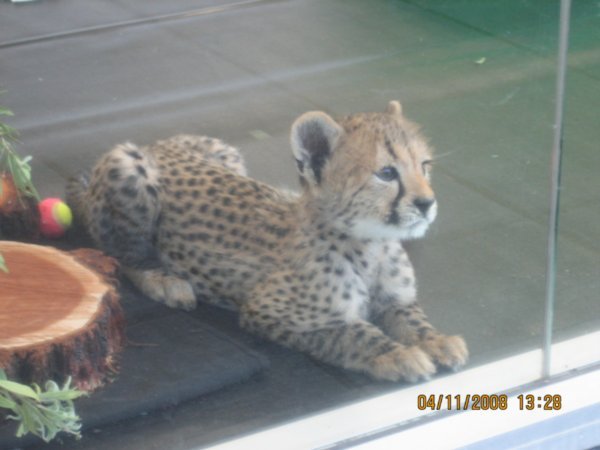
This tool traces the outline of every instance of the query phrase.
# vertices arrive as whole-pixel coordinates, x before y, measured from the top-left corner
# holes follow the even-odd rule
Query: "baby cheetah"
[[[296,197],[245,176],[243,161],[237,150],[218,140],[193,136],[177,136],[148,147],[138,147],[130,143],[115,147],[98,162],[90,177],[70,181],[67,199],[100,248],[121,260],[126,275],[145,295],[173,307],[194,308],[197,299],[238,309],[243,328],[272,340],[300,350],[328,363],[368,373],[377,379],[415,381],[429,378],[439,366],[456,369],[466,363],[468,352],[462,337],[443,335],[430,325],[417,301],[414,271],[401,241],[421,237],[436,217],[437,204],[429,182],[431,153],[417,126],[403,116],[400,103],[392,100],[385,112],[356,114],[335,120],[323,112],[308,112],[299,117],[292,126],[291,143],[303,191]]]

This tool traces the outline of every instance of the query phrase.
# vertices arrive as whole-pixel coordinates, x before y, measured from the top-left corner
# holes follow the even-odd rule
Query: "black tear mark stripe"
[[[397,181],[398,183],[398,192],[391,205],[390,209],[390,213],[388,217],[388,223],[395,225],[399,224],[400,218],[397,209],[400,201],[406,192],[400,176]]]

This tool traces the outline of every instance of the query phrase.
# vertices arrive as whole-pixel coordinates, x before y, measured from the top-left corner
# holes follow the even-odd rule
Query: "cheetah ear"
[[[402,106],[400,102],[396,100],[394,100],[389,102],[386,112],[389,114],[399,116],[403,115],[402,114]]]
[[[291,130],[291,144],[293,153],[296,160],[299,172],[303,179],[312,184],[320,184],[322,176],[322,171],[325,164],[331,156],[340,138],[344,133],[343,128],[328,115],[322,112],[307,112],[298,118],[294,123]]]

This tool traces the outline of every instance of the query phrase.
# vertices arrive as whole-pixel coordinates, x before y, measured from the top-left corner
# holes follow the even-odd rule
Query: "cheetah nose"
[[[431,206],[435,203],[435,198],[431,197],[418,197],[413,200],[413,202],[414,206],[424,215],[426,215]]]

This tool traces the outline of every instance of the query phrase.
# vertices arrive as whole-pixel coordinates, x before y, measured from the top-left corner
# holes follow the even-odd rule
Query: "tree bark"
[[[84,249],[68,252],[63,252],[53,248],[14,242],[0,241],[0,252],[4,256],[9,273],[0,272],[0,365],[11,379],[25,383],[36,383],[41,384],[50,379],[62,384],[70,375],[76,388],[90,391],[102,385],[116,373],[116,357],[124,342],[124,319],[116,288],[117,262],[96,250]]]

